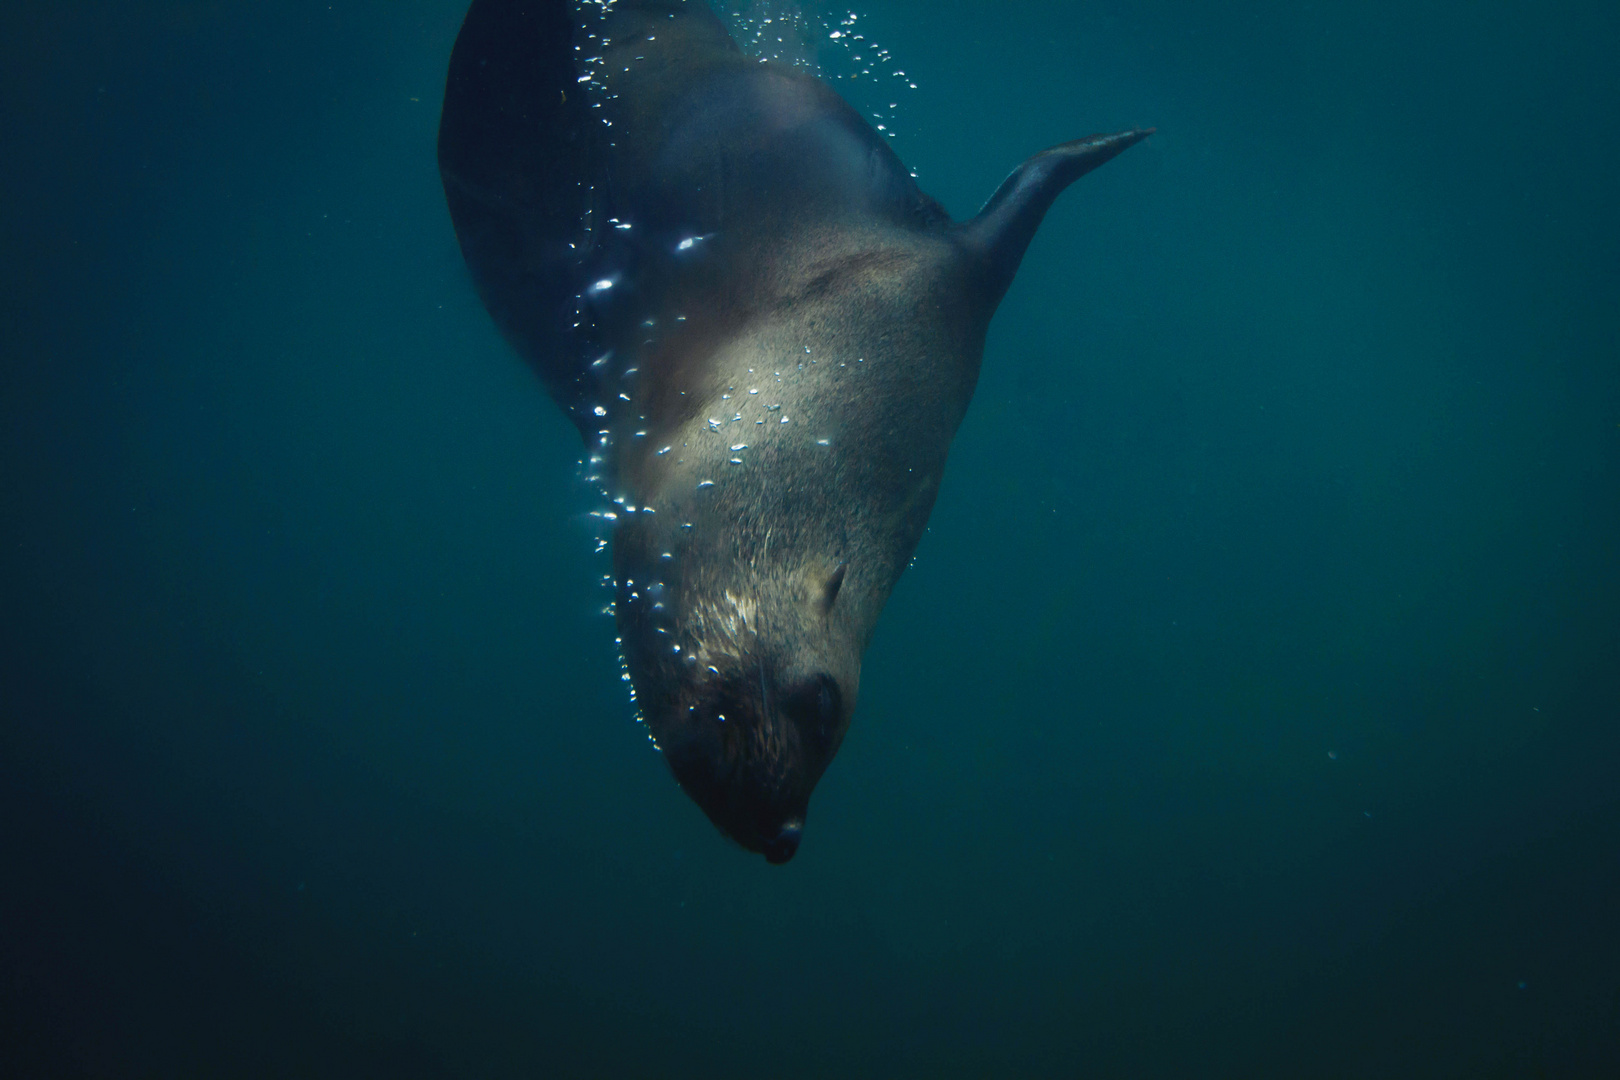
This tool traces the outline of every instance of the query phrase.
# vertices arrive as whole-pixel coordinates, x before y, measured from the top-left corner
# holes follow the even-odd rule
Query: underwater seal
[[[477,291],[507,341],[533,366],[587,441],[589,467],[611,501],[615,612],[621,647],[642,716],[681,786],[725,834],[777,864],[796,852],[811,792],[840,745],[858,697],[862,655],[884,603],[912,555],[933,505],[951,441],[974,390],[988,324],[1046,210],[1066,185],[1148,135],[1141,129],[1065,142],[1023,162],[972,220],[954,224],[873,128],[826,83],[796,66],[746,57],[704,0],[474,0],[452,51],[439,134],[439,164],[454,228]]]

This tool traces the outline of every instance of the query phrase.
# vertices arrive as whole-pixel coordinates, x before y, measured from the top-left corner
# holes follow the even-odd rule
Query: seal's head
[[[622,641],[644,719],[681,786],[726,835],[775,864],[790,860],[798,848],[811,793],[835,754],[848,726],[858,690],[861,635],[852,635],[849,613],[839,611],[839,598],[849,574],[848,564],[828,559],[799,559],[786,552],[758,569],[743,560],[689,562],[685,574],[673,559],[621,575],[616,606]],[[625,539],[636,529],[620,529],[620,563],[639,546]]]
[[[827,671],[785,679],[770,674],[771,662],[760,658],[753,673],[745,668],[718,675],[706,668],[681,679],[681,697],[688,705],[648,714],[679,783],[724,832],[771,863],[784,863],[793,857],[799,845],[811,790],[829,763],[846,728],[848,715],[839,682]]]

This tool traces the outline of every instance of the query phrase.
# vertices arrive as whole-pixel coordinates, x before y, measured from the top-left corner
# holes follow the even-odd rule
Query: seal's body
[[[976,219],[953,225],[873,129],[824,83],[798,69],[744,57],[703,0],[474,0],[453,53],[438,146],[454,227],[480,294],[508,340],[533,364],[587,441],[592,465],[616,507],[613,540],[617,624],[642,714],[681,784],[725,833],[777,863],[795,853],[810,792],[839,745],[857,698],[861,656],[883,604],[914,550],[934,501],[949,445],[974,389],[987,325],[1048,205],[1068,183],[1147,135],[1142,130],[1081,140],[1038,154],[1014,173]]]

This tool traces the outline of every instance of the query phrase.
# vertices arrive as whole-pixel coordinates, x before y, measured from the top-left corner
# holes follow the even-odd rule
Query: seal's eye
[[[838,684],[829,674],[821,673],[798,684],[783,706],[785,713],[790,716],[807,745],[823,753],[829,753],[838,737],[842,718],[842,698]]]
[[[818,688],[817,697],[817,716],[818,724],[824,733],[831,730],[837,721],[837,703],[835,699],[836,690],[831,680],[823,677]]]
[[[815,684],[813,725],[817,739],[824,748],[829,748],[837,735],[841,716],[841,695],[836,682],[829,676],[824,674],[817,677]]]

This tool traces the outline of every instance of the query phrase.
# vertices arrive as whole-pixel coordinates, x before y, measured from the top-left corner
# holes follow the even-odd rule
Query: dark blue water
[[[1161,133],[1075,186],[1050,215],[999,315],[931,527],[868,652],[856,725],[816,795],[800,856],[776,869],[723,841],[668,777],[625,701],[571,427],[497,337],[466,280],[433,163],[438,101],[460,2],[10,2],[0,22],[0,1073],[59,1077],[953,1076],[1599,1077],[1620,1075],[1620,97],[1620,9],[1611,3],[981,3],[876,0],[856,10],[920,88],[904,99],[895,147],[954,215],[967,215],[1027,153],[1088,132],[1154,123]]]

